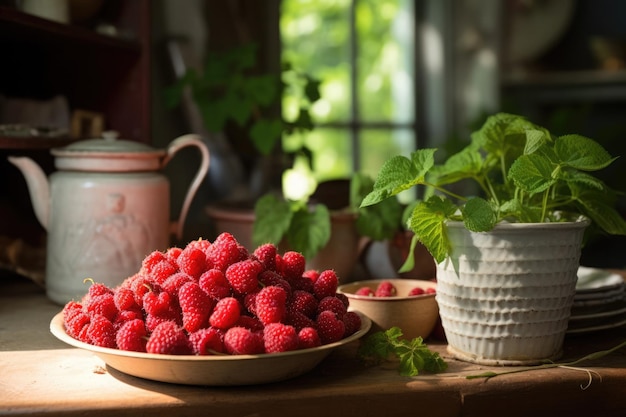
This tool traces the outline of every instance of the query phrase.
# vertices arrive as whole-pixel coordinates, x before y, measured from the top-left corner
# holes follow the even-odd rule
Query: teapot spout
[[[50,206],[50,189],[47,177],[41,167],[28,157],[13,157],[9,156],[8,160],[20,170],[24,176],[26,181],[36,217],[43,227],[48,230]]]

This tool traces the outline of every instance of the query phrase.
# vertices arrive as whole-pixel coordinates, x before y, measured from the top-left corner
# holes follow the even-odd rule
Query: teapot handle
[[[167,153],[161,164],[161,168],[165,167],[178,151],[183,148],[189,146],[195,146],[200,150],[201,156],[201,163],[195,176],[186,194],[178,220],[171,224],[171,232],[174,233],[178,241],[182,239],[184,225],[192,201],[201,184],[208,172],[210,161],[210,154],[207,146],[202,140],[200,135],[194,134],[189,134],[178,137],[171,142],[167,149]]]

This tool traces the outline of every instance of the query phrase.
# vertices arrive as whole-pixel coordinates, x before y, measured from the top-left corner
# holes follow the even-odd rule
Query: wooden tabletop
[[[47,299],[42,289],[23,279],[0,276],[0,415],[167,416],[217,415],[238,416],[397,416],[410,414],[432,416],[587,416],[626,416],[626,349],[619,350],[604,358],[581,364],[581,369],[545,369],[500,376],[489,379],[467,379],[466,376],[492,370],[497,372],[517,368],[490,368],[454,360],[446,352],[446,344],[428,340],[429,347],[439,352],[449,364],[448,370],[440,375],[424,374],[414,377],[401,377],[397,371],[397,363],[390,362],[376,367],[367,367],[356,358],[357,341],[335,351],[311,372],[287,381],[253,386],[229,387],[197,387],[156,382],[129,376],[109,367],[90,352],[68,347],[49,333],[49,321],[62,308]],[[612,348],[626,339],[625,327],[566,338],[564,360],[575,359],[596,351]]]

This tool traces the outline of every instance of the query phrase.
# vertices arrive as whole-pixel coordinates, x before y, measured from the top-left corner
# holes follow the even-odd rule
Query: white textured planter
[[[530,365],[560,357],[575,292],[582,239],[588,221],[580,222],[523,224],[503,223],[486,233],[475,233],[467,231],[461,222],[448,222],[447,230],[453,248],[451,256],[437,266],[437,300],[443,325],[448,342],[448,351],[457,359],[487,365]]]

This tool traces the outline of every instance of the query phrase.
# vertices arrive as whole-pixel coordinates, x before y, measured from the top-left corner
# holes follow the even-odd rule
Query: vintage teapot
[[[102,138],[78,141],[64,147],[52,149],[56,170],[48,179],[41,167],[28,157],[8,157],[9,161],[20,169],[26,180],[37,219],[48,232],[45,281],[47,296],[56,303],[63,304],[73,299],[79,299],[89,290],[84,280],[89,278],[113,287],[138,271],[145,256],[155,250],[165,250],[170,246],[172,233],[180,240],[189,207],[209,168],[209,149],[197,134],[184,135],[173,140],[165,150],[155,149],[143,143],[117,139],[114,132],[105,132]],[[158,171],[165,167],[179,150],[194,145],[201,151],[201,163],[186,195],[177,221],[170,221],[170,181]]]

